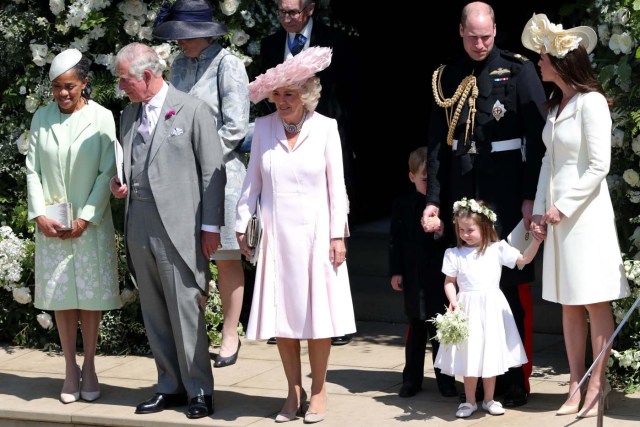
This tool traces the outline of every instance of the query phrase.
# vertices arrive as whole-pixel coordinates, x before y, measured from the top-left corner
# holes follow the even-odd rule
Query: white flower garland
[[[475,213],[484,215],[494,224],[497,220],[497,215],[490,209],[486,206],[480,204],[474,199],[468,199],[465,197],[460,200],[455,202],[453,206],[453,211],[455,215],[459,210],[464,209]]]

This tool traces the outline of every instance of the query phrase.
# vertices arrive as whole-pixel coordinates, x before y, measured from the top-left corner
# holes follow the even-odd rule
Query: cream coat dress
[[[236,231],[243,234],[259,199],[262,218],[263,235],[259,251],[252,305],[246,336],[250,339],[267,339],[274,336],[295,339],[326,338],[354,333],[356,329],[346,262],[335,269],[329,259],[330,239],[350,236],[347,222],[348,204],[343,172],[341,145],[336,121],[316,113],[309,114],[293,149],[289,150],[281,119],[277,113],[256,120],[249,164],[237,210]]]
[[[629,295],[629,288],[624,271],[614,219],[614,213],[606,180],[611,161],[611,118],[606,99],[597,92],[575,94],[557,118],[557,107],[550,111],[543,132],[543,140],[547,150],[543,159],[533,213],[543,215],[553,204],[565,217],[556,225],[548,225],[543,258],[543,299],[567,305],[582,305],[619,299]]]

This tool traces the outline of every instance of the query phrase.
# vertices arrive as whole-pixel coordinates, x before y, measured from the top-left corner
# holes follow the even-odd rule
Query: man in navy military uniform
[[[484,2],[474,2],[464,6],[459,30],[466,54],[444,67],[440,67],[433,77],[434,103],[429,128],[429,137],[427,206],[422,218],[438,215],[446,222],[450,215],[452,203],[464,197],[483,199],[498,215],[497,229],[502,239],[524,218],[526,228],[530,223],[541,161],[544,153],[544,146],[541,139],[544,120],[542,110],[545,100],[545,92],[533,64],[523,57],[493,46],[496,32],[494,11]],[[496,394],[503,394],[504,406],[520,406],[527,402],[532,353],[532,307],[529,283],[534,277],[534,269],[531,263],[522,270],[503,268],[500,286],[512,309],[529,361],[525,366],[511,369],[497,379]],[[430,232],[427,221],[423,221],[425,231]],[[454,242],[455,236],[448,235]]]

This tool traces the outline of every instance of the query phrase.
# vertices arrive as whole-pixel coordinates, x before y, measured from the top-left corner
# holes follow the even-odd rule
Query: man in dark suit
[[[122,112],[119,137],[123,147],[123,184],[114,177],[111,181],[111,192],[118,198],[126,197],[125,212],[125,231],[128,259],[139,289],[145,328],[158,370],[157,394],[137,406],[136,414],[159,412],[168,407],[188,404],[187,418],[201,418],[213,414],[213,378],[208,349],[209,344],[201,301],[207,295],[209,279],[208,259],[220,246],[220,226],[224,224],[224,189],[226,181],[220,145],[213,113],[208,104],[167,84],[162,78],[163,64],[153,49],[143,44],[134,43],[124,47],[117,55],[116,66],[120,89],[124,91],[132,102]]]
[[[531,220],[541,162],[545,150],[541,138],[545,120],[542,111],[545,101],[545,92],[534,66],[526,57],[500,49],[494,45],[496,30],[494,11],[487,3],[473,2],[464,7],[459,27],[465,53],[437,70],[433,77],[436,102],[433,106],[429,129],[429,137],[427,206],[423,216],[424,231],[431,232],[427,220],[443,208],[450,212],[453,202],[464,197],[484,200],[497,214],[497,231],[503,240],[523,219],[527,230]],[[528,399],[532,352],[532,303],[529,282],[534,279],[534,270],[532,262],[522,270],[503,268],[500,283],[500,287],[508,301],[523,341],[529,362],[522,367],[514,368],[497,378],[496,393],[504,395],[504,405],[510,407],[524,405]],[[454,94],[458,90],[469,95],[455,99]],[[440,217],[446,221],[451,217],[440,212]],[[461,110],[456,113],[459,104]]]
[[[329,117],[336,119],[341,140],[345,181],[348,195],[351,201],[350,216],[352,220],[357,207],[353,200],[355,183],[354,172],[355,153],[353,143],[355,114],[352,106],[357,97],[357,64],[353,42],[343,31],[327,26],[312,18],[315,7],[315,0],[277,0],[278,16],[282,28],[262,40],[261,44],[258,69],[260,73],[272,68],[310,46],[332,47],[332,62],[329,67],[318,73],[322,87],[322,93],[316,111]],[[344,345],[351,341],[351,336],[332,337],[332,345]],[[273,108],[273,104],[265,102],[265,109],[270,112]],[[276,343],[271,339],[269,343]]]

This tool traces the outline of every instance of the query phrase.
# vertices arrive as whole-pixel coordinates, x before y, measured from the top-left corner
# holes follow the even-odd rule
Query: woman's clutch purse
[[[247,226],[245,234],[246,241],[249,248],[254,249],[258,246],[260,236],[261,232],[261,227],[260,220],[257,214],[254,214],[251,218]]]
[[[259,250],[260,243],[262,235],[262,228],[261,219],[260,204],[258,201],[256,209],[256,213],[250,219],[245,232],[245,239],[248,246],[252,251],[250,262],[255,265],[257,262]]]

